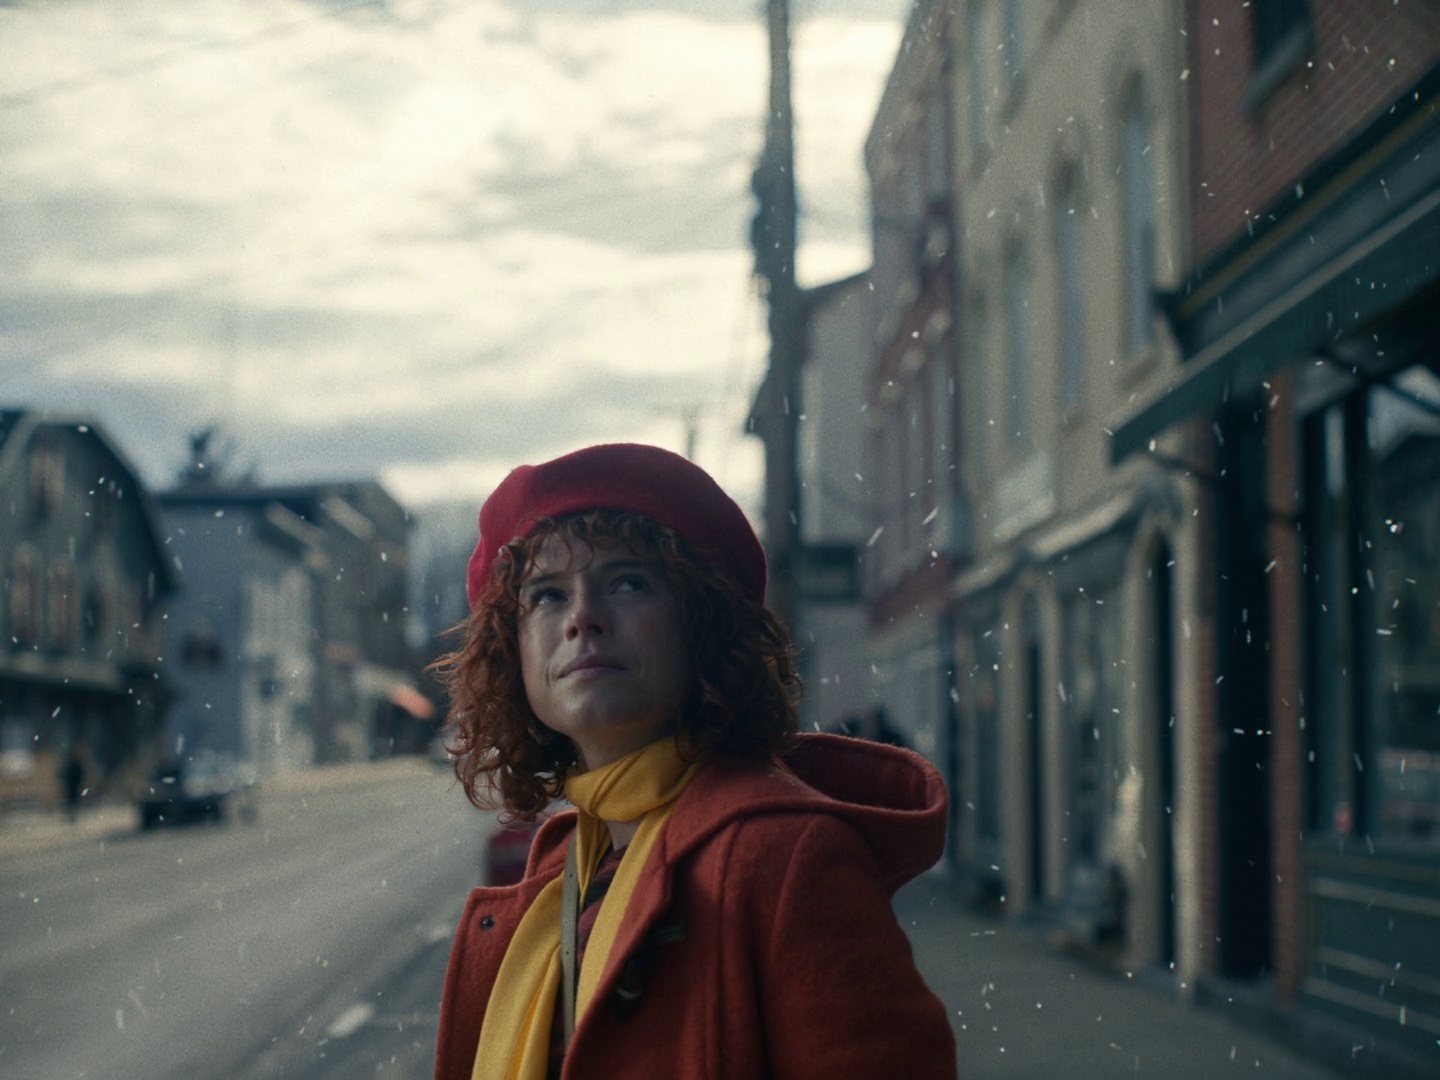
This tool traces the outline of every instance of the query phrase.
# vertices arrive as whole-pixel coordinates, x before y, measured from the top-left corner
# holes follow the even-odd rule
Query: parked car
[[[498,825],[487,841],[485,853],[484,882],[490,886],[499,886],[515,884],[522,880],[531,846],[535,833],[548,815],[542,813],[535,821],[527,823],[519,821]]]
[[[177,759],[161,766],[139,803],[140,827],[146,831],[162,825],[181,825],[205,822],[222,823],[233,813],[243,821],[253,821],[257,811],[253,769],[220,755],[198,754],[184,759]]]

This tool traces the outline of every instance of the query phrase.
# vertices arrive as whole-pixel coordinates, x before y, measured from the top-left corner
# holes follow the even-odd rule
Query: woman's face
[[[523,683],[530,706],[543,725],[572,739],[587,769],[599,767],[651,742],[673,728],[687,688],[689,665],[678,599],[655,563],[640,558],[623,545],[592,545],[561,535],[552,535],[543,542],[521,588],[518,632]]]

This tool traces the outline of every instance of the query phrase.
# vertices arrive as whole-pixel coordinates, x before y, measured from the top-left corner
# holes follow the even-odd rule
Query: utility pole
[[[764,386],[766,420],[765,532],[770,566],[769,607],[793,629],[796,597],[795,574],[800,556],[800,490],[797,460],[797,427],[800,411],[800,300],[795,271],[797,200],[795,179],[788,0],[766,0],[770,77],[765,145],[751,181],[758,205],[751,229],[757,274],[766,284],[770,343],[769,364]]]

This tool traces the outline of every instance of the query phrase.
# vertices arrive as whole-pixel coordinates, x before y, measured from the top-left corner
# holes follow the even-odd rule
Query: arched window
[[[1028,271],[1021,248],[1016,243],[1007,254],[1004,270],[1004,284],[1006,332],[1005,358],[1006,386],[1005,419],[1007,441],[1013,446],[1024,443],[1030,439],[1030,398],[1028,369],[1030,354],[1030,285]]]
[[[953,371],[949,363],[949,351],[945,346],[946,336],[941,332],[927,346],[928,404],[930,412],[931,454],[931,499],[937,499],[952,488],[954,460],[952,423],[954,415],[955,383]]]
[[[1133,355],[1149,345],[1153,334],[1152,286],[1154,230],[1152,214],[1151,129],[1143,93],[1137,84],[1126,97],[1120,125],[1120,175],[1122,206],[1122,225],[1121,244],[1123,295],[1122,326],[1122,348],[1125,355]]]
[[[1003,52],[1005,69],[1009,82],[1013,84],[1022,76],[1024,63],[1023,16],[1021,0],[1005,0],[1004,19],[1004,47]]]
[[[993,354],[989,333],[990,322],[985,299],[972,293],[961,311],[963,351],[960,359],[961,389],[957,398],[958,428],[966,437],[962,449],[962,463],[968,454],[972,468],[982,470],[988,465],[991,454],[991,433],[995,425],[991,396],[992,380],[988,373]]]
[[[970,144],[972,156],[977,159],[983,155],[988,145],[987,101],[986,90],[987,85],[986,70],[988,55],[983,36],[983,8],[981,0],[973,0],[966,10],[966,77]]]
[[[928,467],[928,447],[924,428],[926,407],[923,397],[924,382],[921,378],[913,377],[906,381],[903,403],[903,426],[900,432],[900,447],[904,502],[901,520],[903,524],[903,555],[908,565],[916,561],[922,540],[921,520],[924,512],[919,508],[926,495],[926,475]]]
[[[1074,168],[1067,168],[1062,176],[1055,205],[1055,237],[1058,297],[1060,378],[1059,386],[1062,409],[1069,410],[1078,406],[1084,397],[1086,356],[1085,279],[1082,208],[1079,204],[1079,184]]]

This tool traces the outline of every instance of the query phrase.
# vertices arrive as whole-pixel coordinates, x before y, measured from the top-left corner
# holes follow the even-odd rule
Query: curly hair
[[[519,642],[520,590],[545,539],[558,534],[593,547],[622,545],[660,570],[675,593],[687,642],[689,681],[676,728],[697,756],[718,755],[759,761],[787,750],[796,734],[800,682],[788,633],[769,611],[720,568],[700,557],[672,529],[648,517],[630,512],[595,510],[554,519],[539,518],[527,536],[504,546],[464,627],[464,643],[433,665],[451,697],[448,715],[455,772],[471,802],[484,809],[499,809],[511,820],[531,821],[560,795],[567,770],[580,761],[571,739],[543,726],[530,707],[522,677]]]

